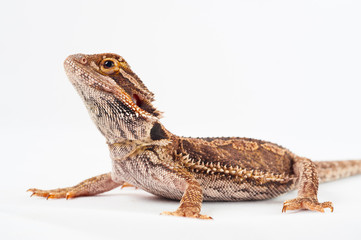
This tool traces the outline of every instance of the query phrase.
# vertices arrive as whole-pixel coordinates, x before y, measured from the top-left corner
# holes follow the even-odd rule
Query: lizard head
[[[137,140],[149,138],[151,129],[158,121],[160,117],[160,112],[151,104],[154,100],[154,96],[131,69],[127,62],[119,55],[108,53],[91,55],[77,54],[69,56],[64,63],[65,70],[69,79],[82,97],[91,116],[98,128],[110,143],[124,139]]]

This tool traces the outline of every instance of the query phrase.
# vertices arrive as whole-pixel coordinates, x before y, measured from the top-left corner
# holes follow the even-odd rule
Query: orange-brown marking
[[[265,149],[281,156],[284,156],[285,152],[286,154],[286,149],[281,148],[275,145],[269,143],[265,143],[261,145],[261,146]]]
[[[233,142],[232,146],[234,147],[232,148],[242,151],[254,151],[258,149],[259,147],[259,146],[256,142],[244,140],[238,140],[240,141]]]

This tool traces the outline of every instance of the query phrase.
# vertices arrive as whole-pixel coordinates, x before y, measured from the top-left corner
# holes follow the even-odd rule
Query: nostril
[[[84,57],[83,57],[80,59],[80,63],[85,64],[87,63],[87,59]]]

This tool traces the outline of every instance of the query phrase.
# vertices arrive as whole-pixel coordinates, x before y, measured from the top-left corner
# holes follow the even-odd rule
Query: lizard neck
[[[164,128],[162,124],[158,122],[155,122],[149,132],[148,137],[141,139],[123,139],[119,141],[115,142],[107,142],[109,147],[111,158],[114,160],[121,160],[133,155],[136,155],[140,153],[145,151],[147,148],[155,146],[166,146],[172,143],[176,135],[174,135]]]

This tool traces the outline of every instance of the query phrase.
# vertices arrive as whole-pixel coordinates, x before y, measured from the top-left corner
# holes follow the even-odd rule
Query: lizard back
[[[190,138],[176,137],[173,141],[173,145],[176,145],[178,157],[175,157],[181,164],[194,173],[196,177],[204,188],[204,197],[206,201],[221,201],[258,200],[272,198],[290,190],[294,187],[294,182],[292,164],[293,154],[286,149],[269,142],[247,138]]]

